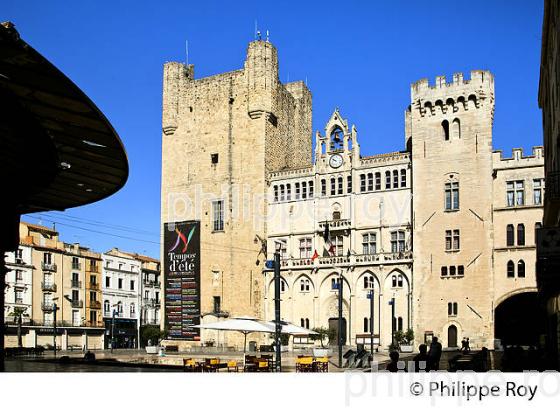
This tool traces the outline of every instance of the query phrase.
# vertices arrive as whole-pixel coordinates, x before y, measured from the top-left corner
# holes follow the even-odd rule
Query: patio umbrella
[[[281,327],[281,333],[285,334],[294,335],[317,335],[318,333],[312,330],[303,327],[297,326],[289,322],[284,321],[280,321]],[[266,324],[272,327],[272,332],[276,331],[275,330],[275,326],[276,322],[275,320],[266,322]]]
[[[274,326],[263,322],[253,317],[236,317],[231,319],[215,323],[196,325],[192,327],[196,328],[229,331],[237,331],[244,334],[244,352],[246,352],[246,344],[247,334],[255,332],[274,333]]]

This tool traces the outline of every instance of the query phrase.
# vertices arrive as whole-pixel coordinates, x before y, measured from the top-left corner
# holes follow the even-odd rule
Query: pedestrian
[[[387,371],[392,372],[396,372],[399,370],[398,368],[399,354],[397,351],[391,351],[389,355],[391,360],[390,363],[387,364],[386,369]]]
[[[461,342],[461,348],[460,350],[461,352],[466,351],[466,338],[463,338]]]
[[[438,342],[438,338],[437,337],[433,337],[429,352],[428,351],[429,365],[430,370],[435,370],[435,371],[439,370],[439,364],[442,352],[442,347],[441,343]]]
[[[427,347],[424,343],[419,346],[419,352],[413,359],[415,366],[415,372],[425,371],[429,371],[429,360],[427,352]]]
[[[469,352],[471,351],[470,346],[470,341],[468,337],[467,337],[465,341],[465,349],[466,353],[467,351]]]

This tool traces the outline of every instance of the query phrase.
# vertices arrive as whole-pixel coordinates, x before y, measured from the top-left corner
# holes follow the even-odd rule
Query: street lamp
[[[113,309],[112,311],[111,330],[111,353],[113,353],[114,339],[114,333],[115,317],[117,313],[115,307],[118,306],[118,302],[117,304],[112,305]]]
[[[371,285],[372,287],[367,296],[370,301],[370,352],[372,356],[373,354],[374,338],[374,293],[373,282]]]
[[[341,267],[337,286],[338,290],[338,344],[339,368],[342,368],[342,362],[343,352],[342,354],[343,346],[343,334],[342,336],[343,329],[343,325],[342,321],[343,317],[343,271]]]
[[[56,302],[54,302],[53,305],[53,338],[54,356],[56,359],[57,351],[57,345],[56,341],[57,337],[57,329],[56,325],[57,317],[57,310],[58,308]],[[54,301],[58,300],[58,297],[54,297],[52,300]]]
[[[274,271],[275,293],[275,329],[276,351],[276,364],[275,368],[276,372],[281,372],[281,326],[280,319],[281,321],[280,290],[280,284],[281,280],[280,275],[280,256],[281,244],[280,242],[276,242],[274,257]]]

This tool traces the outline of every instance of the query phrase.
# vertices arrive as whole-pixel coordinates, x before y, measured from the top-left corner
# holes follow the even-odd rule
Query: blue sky
[[[50,224],[55,221],[64,241],[82,243],[102,252],[113,246],[158,257],[160,183],[162,66],[165,61],[185,61],[185,40],[189,40],[189,62],[194,64],[197,78],[242,67],[247,45],[253,38],[255,19],[262,32],[269,30],[271,40],[279,50],[281,81],[307,80],[313,95],[313,128],[322,130],[333,109],[339,107],[344,116],[357,127],[363,156],[404,149],[403,113],[410,100],[410,83],[424,77],[433,81],[436,75],[445,75],[450,79],[454,72],[468,72],[472,69],[489,69],[496,77],[496,107],[494,129],[494,147],[509,155],[512,147],[529,147],[542,144],[541,114],[537,102],[543,1],[449,1],[441,4],[413,1],[322,1],[318,2],[176,1],[141,2],[135,1],[27,1],[3,0],[0,19],[13,21],[23,38],[56,65],[88,94],[111,121],[124,142],[130,160],[130,175],[127,185],[117,194],[96,204],[42,216],[42,223]],[[37,223],[37,214],[22,219]]]

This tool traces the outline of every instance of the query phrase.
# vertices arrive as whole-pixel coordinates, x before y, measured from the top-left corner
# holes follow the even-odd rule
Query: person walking
[[[429,366],[430,370],[435,370],[435,371],[439,370],[439,364],[442,352],[442,346],[439,342],[437,337],[433,337],[428,354],[429,362]]]
[[[424,343],[419,346],[419,352],[413,359],[415,367],[415,372],[425,371],[429,371],[429,358],[427,352],[427,347]]]

